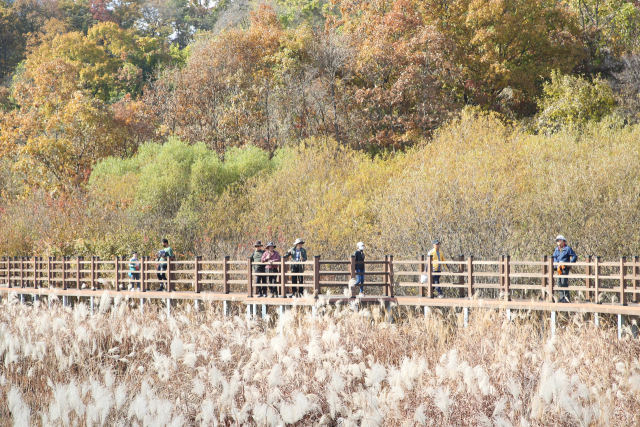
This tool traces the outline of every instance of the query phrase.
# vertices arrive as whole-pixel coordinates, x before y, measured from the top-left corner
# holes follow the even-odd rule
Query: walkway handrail
[[[0,287],[17,288],[46,288],[63,290],[102,289],[123,290],[125,285],[138,284],[141,292],[147,292],[155,285],[166,283],[165,292],[175,291],[177,286],[183,292],[216,292],[228,294],[239,286],[245,288],[248,297],[253,297],[258,277],[277,276],[276,282],[283,296],[291,286],[310,288],[315,296],[321,295],[323,288],[344,287],[359,274],[365,277],[364,287],[382,287],[384,297],[404,298],[396,295],[395,287],[416,289],[418,298],[434,298],[434,286],[446,289],[458,289],[458,297],[471,297],[480,290],[494,292],[507,301],[517,292],[524,294],[531,291],[540,293],[540,297],[552,303],[554,291],[585,291],[586,299],[601,304],[602,295],[608,295],[625,305],[629,302],[638,303],[640,291],[640,260],[639,256],[604,262],[598,257],[588,256],[582,261],[574,263],[558,263],[546,256],[537,261],[513,261],[510,256],[501,256],[496,260],[478,260],[471,256],[466,258],[462,255],[452,260],[439,262],[442,271],[433,271],[433,259],[424,255],[412,260],[396,260],[389,255],[380,260],[365,261],[366,272],[357,273],[355,257],[351,256],[348,260],[322,260],[318,255],[305,262],[296,262],[284,257],[273,265],[278,267],[273,272],[257,270],[272,263],[254,263],[249,257],[246,261],[231,260],[228,256],[220,260],[205,260],[198,256],[191,260],[159,261],[145,257],[139,258],[140,270],[129,271],[129,260],[121,257],[105,260],[93,256],[89,258],[51,257],[4,257],[0,261]],[[558,267],[572,267],[569,272],[560,277],[572,280],[572,285],[558,289],[555,281],[559,278]],[[303,278],[303,284],[291,284],[293,276]],[[291,265],[302,266],[303,271],[291,272]],[[434,276],[441,276],[447,283],[435,283]],[[156,273],[166,273],[166,281],[156,277]],[[159,265],[166,265],[166,271],[158,271]]]

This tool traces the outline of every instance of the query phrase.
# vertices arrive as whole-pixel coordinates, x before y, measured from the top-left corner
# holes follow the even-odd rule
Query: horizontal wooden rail
[[[457,297],[474,297],[478,291],[492,291],[495,298],[532,297],[531,292],[536,292],[538,298],[554,302],[558,291],[582,292],[588,301],[598,304],[604,300],[623,305],[640,302],[640,260],[637,256],[604,262],[598,257],[589,256],[583,261],[572,263],[558,263],[547,257],[537,261],[511,260],[510,256],[501,256],[496,260],[479,260],[469,257],[460,256],[455,259],[437,262],[441,271],[434,271],[433,260],[424,256],[411,260],[394,260],[393,256],[386,256],[381,260],[364,261],[366,271],[358,273],[357,268],[363,264],[352,257],[348,260],[323,260],[318,255],[311,260],[295,262],[286,257],[275,263],[255,263],[250,259],[242,261],[225,258],[221,260],[203,260],[200,256],[190,260],[153,260],[147,257],[134,261],[118,257],[108,260],[92,257],[82,258],[5,257],[0,260],[0,289],[46,289],[58,291],[79,290],[112,290],[117,292],[138,287],[142,293],[153,291],[150,286],[166,292],[187,292],[213,294],[231,294],[238,291],[237,287],[244,288],[248,297],[253,297],[258,287],[277,287],[279,296],[287,295],[291,287],[312,288],[315,298],[322,293],[322,288],[345,287],[359,275],[368,279],[361,286],[382,288],[382,297],[394,297],[394,286],[415,289],[418,298],[433,298],[435,288],[456,290]],[[558,268],[569,267],[565,274],[558,274]],[[437,283],[439,278],[446,279],[446,283]],[[415,298],[409,295],[396,298]],[[357,292],[353,286],[352,297]]]

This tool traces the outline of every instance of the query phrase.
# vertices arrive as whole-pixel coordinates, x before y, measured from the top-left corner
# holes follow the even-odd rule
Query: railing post
[[[48,287],[51,288],[52,284],[52,258],[50,255],[48,258],[47,271],[47,275]]]
[[[20,287],[22,288],[26,287],[24,285],[24,257],[20,257],[19,265],[20,271]]]
[[[621,257],[620,260],[620,301],[623,306],[627,306],[627,300],[625,292],[625,285],[626,279],[625,281],[626,271],[626,257]]]
[[[117,256],[115,258],[115,285],[116,291],[120,291],[119,282],[119,276],[120,258],[121,257]]]
[[[62,289],[65,290],[67,290],[67,280],[66,282],[67,276],[66,263],[67,257],[62,256],[62,277],[63,285]]]
[[[13,257],[8,257],[7,260],[7,284],[8,288],[12,288],[11,274],[12,258]]]
[[[433,257],[432,255],[429,255],[427,261],[427,298],[433,298],[433,267],[432,263]]]
[[[467,260],[467,295],[470,300],[473,296],[474,277],[473,276],[473,255],[470,255]]]
[[[229,266],[228,262],[230,257],[226,255],[223,259],[223,291],[226,295],[230,293],[230,287],[228,281],[228,276]]]
[[[594,292],[594,301],[596,304],[600,304],[599,297],[600,277],[599,277],[601,272],[600,269],[600,257],[596,256],[595,257],[595,265]]]
[[[80,290],[81,288],[82,281],[81,280],[81,270],[80,266],[82,261],[83,261],[83,257],[78,256],[77,258],[76,275],[77,289]]]
[[[499,284],[499,292],[503,292],[504,290],[504,257],[505,256],[502,255],[498,256]]]
[[[586,289],[585,296],[586,300],[590,300],[591,293],[589,289],[591,288],[591,284],[592,278],[588,277],[585,280]],[[589,276],[593,275],[593,270],[591,265],[592,261],[592,256],[590,255],[586,257],[587,264],[588,263],[589,264],[586,269],[586,275]]]
[[[425,296],[425,292],[424,285],[422,282],[422,277],[426,270],[425,261],[425,255],[423,254],[419,257],[420,261],[419,268],[419,273],[420,273],[418,277],[419,283],[419,297],[423,297]]]
[[[202,256],[196,256],[194,262],[194,268],[195,288],[195,292],[197,293],[201,293],[200,272],[199,274],[200,266],[200,262],[202,258]]]
[[[90,271],[91,269],[90,276],[90,282],[91,290],[95,290],[95,275],[96,277],[95,270],[95,256],[91,256]]]
[[[314,282],[314,292],[316,299],[320,294],[321,289],[320,286],[320,256],[315,254],[314,259],[314,274],[313,278]]]
[[[147,288],[146,281],[146,269],[148,260],[148,256],[142,256],[140,270],[141,291],[142,292],[146,292]]]
[[[356,277],[355,264],[355,256],[351,254],[350,259],[350,279],[355,279]],[[356,287],[358,286],[354,286],[351,290],[350,288],[351,293],[351,297],[355,297],[356,293]]]
[[[96,269],[95,274],[97,279],[98,278],[100,267],[99,260],[100,262],[100,257],[98,256],[96,256]],[[106,289],[106,288],[107,287],[103,288]]]
[[[173,288],[172,279],[171,257],[166,256],[167,268],[166,272],[167,282],[167,287],[166,291],[168,292],[172,292]],[[168,300],[168,307],[170,307],[171,302],[172,301]]]
[[[553,257],[552,257],[548,259],[547,268],[548,276],[547,281],[548,279],[548,287],[549,291],[548,300],[549,302],[553,302],[554,292],[554,274]]]
[[[34,289],[37,289],[38,285],[38,257],[34,256],[33,265],[33,269],[34,277],[33,281],[34,285]]]
[[[389,296],[389,256],[385,256],[384,263],[384,282],[383,291],[385,296]]]
[[[287,270],[287,266],[285,258],[288,258],[284,256],[282,256],[280,260],[280,266],[281,264],[280,273],[280,281],[281,291],[280,293],[283,298],[286,298],[286,285],[287,281],[286,276]]]
[[[247,260],[247,293],[248,297],[253,297],[253,283],[252,258],[250,255]]]
[[[464,297],[465,290],[463,286],[464,284],[464,277],[462,276],[458,276],[458,285],[462,285],[462,286],[458,288],[458,293],[460,298]],[[464,264],[459,264],[458,271],[460,274],[464,273]],[[460,262],[464,262],[464,255],[459,255],[458,260]]]
[[[505,301],[509,301],[510,299],[510,255],[508,255],[504,257],[504,268],[505,276],[504,274],[505,292]]]
[[[393,259],[393,255],[389,255],[388,258],[389,273],[388,278],[389,281],[387,297],[388,296],[392,298],[394,297],[394,274]]]
[[[545,295],[548,291],[547,286],[547,269],[548,265],[547,260],[547,256],[545,255],[546,256],[542,256],[541,260],[542,262],[541,273],[543,276],[541,279],[541,300],[544,300],[545,296]]]
[[[634,292],[632,300],[634,303],[638,303],[638,293],[637,295],[638,279],[639,270],[638,268],[639,258],[638,256],[634,256],[634,262],[633,273],[634,277],[633,282],[633,288]]]

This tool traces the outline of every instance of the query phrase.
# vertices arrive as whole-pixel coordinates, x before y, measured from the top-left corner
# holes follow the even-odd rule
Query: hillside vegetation
[[[303,236],[311,253],[333,258],[345,256],[362,240],[375,258],[387,253],[409,258],[426,252],[433,237],[443,239],[446,253],[488,257],[506,253],[519,258],[536,258],[550,251],[555,234],[565,234],[580,255],[622,256],[640,253],[638,226],[638,135],[640,63],[636,55],[640,14],[637,3],[623,0],[508,1],[319,0],[209,3],[191,1],[17,0],[0,2],[0,254],[19,256],[128,255],[134,248],[149,255],[161,237],[169,238],[179,257],[245,257],[252,240],[276,240],[281,247]]]
[[[466,113],[439,131],[432,141],[396,154],[372,158],[366,153],[343,146],[332,139],[311,139],[298,146],[278,149],[271,158],[257,147],[229,148],[223,158],[202,144],[190,145],[175,138],[164,144],[148,143],[129,159],[109,158],[96,167],[85,191],[54,198],[38,191],[6,208],[1,226],[0,245],[5,253],[48,255],[126,255],[135,248],[145,253],[157,248],[160,237],[167,236],[182,257],[200,254],[214,259],[228,254],[243,260],[255,240],[274,240],[283,248],[299,236],[304,237],[311,254],[342,258],[352,252],[357,240],[366,242],[374,258],[388,253],[407,258],[426,253],[434,236],[444,240],[446,253],[490,257],[506,253],[521,259],[535,259],[552,251],[554,236],[564,233],[580,256],[592,254],[613,257],[640,253],[640,229],[635,217],[640,207],[637,190],[640,180],[640,128],[620,125],[610,122],[548,134],[533,135],[491,116]]]

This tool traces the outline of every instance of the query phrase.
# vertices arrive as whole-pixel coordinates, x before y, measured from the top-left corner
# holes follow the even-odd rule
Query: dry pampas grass
[[[377,304],[357,310],[350,306],[320,306],[316,318],[307,309],[296,307],[265,321],[248,319],[243,315],[223,317],[218,306],[208,305],[198,312],[187,303],[173,309],[171,318],[160,305],[146,304],[143,313],[130,301],[103,296],[93,315],[83,302],[71,308],[53,304],[21,304],[14,294],[0,303],[0,426],[92,426],[121,425],[148,426],[227,425],[271,426],[292,425],[362,426],[432,426],[455,425],[496,426],[573,426],[638,425],[640,421],[640,344],[630,336],[618,341],[614,329],[597,328],[580,315],[563,318],[554,337],[539,313],[512,313],[512,321],[497,311],[472,311],[469,326],[462,329],[460,315],[451,310],[433,311],[425,318],[412,309],[394,309],[393,317],[386,307]]]

